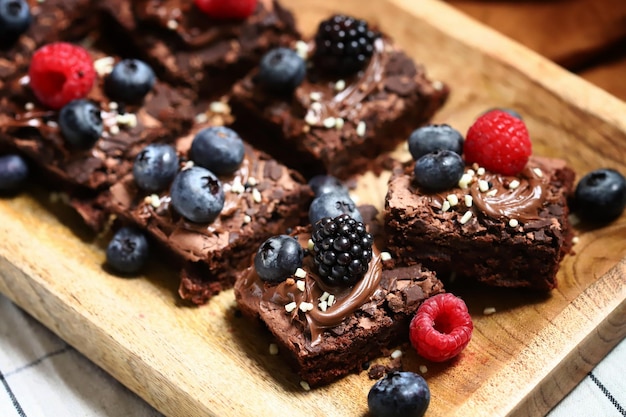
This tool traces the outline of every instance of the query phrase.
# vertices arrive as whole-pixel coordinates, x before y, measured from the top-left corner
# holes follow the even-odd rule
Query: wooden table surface
[[[467,14],[541,54],[607,91],[622,100],[626,100],[626,1],[621,0],[448,0],[449,3]]]

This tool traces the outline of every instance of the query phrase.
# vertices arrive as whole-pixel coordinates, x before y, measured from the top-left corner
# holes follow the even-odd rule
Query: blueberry
[[[263,280],[268,282],[277,283],[284,281],[287,277],[293,275],[297,268],[302,267],[304,252],[302,247],[296,239],[287,235],[279,235],[268,238],[259,248],[254,259],[254,266],[259,277]]]
[[[461,156],[454,152],[447,150],[442,150],[429,153],[421,157],[415,162],[414,171],[415,182],[420,186],[433,191],[436,191],[449,189],[457,185],[464,172],[465,166]]]
[[[112,99],[127,103],[139,103],[153,87],[156,79],[154,72],[151,67],[141,60],[133,59],[124,59],[116,64],[111,73],[105,78],[105,89],[108,96]]]
[[[309,208],[309,220],[311,224],[315,224],[319,220],[325,217],[329,217],[333,218],[345,213],[350,215],[354,219],[359,222],[363,222],[363,219],[354,202],[348,195],[342,192],[329,192],[314,198]]]
[[[18,189],[28,177],[29,173],[29,169],[27,163],[20,155],[14,154],[8,154],[6,155],[0,156],[0,191],[13,191]]]
[[[16,41],[19,36],[28,30],[32,20],[29,4],[24,0],[0,0],[0,46],[9,45]]]
[[[385,377],[375,383],[370,390],[368,396],[368,405],[370,413],[372,417],[422,417],[428,408],[430,400],[430,391],[427,383],[423,377],[413,372],[402,372],[394,371],[388,373]]]
[[[431,125],[421,127],[412,132],[408,140],[409,151],[415,161],[425,154],[439,150],[449,150],[461,155],[463,151],[463,147],[464,139],[461,133],[447,124]]]
[[[484,112],[483,114],[485,114],[491,111],[495,110],[499,110],[509,114],[509,115],[514,117],[520,120],[523,120],[523,118],[519,112],[510,108],[500,107],[494,107],[496,108],[491,108]]]
[[[240,165],[244,157],[244,145],[242,140],[236,132],[227,127],[211,127],[200,130],[195,136],[192,142],[189,156],[195,164],[210,170],[218,175],[228,174],[234,172]]]
[[[135,273],[139,271],[147,261],[149,253],[149,247],[148,242],[145,236],[140,230],[130,227],[121,227],[114,235],[107,247],[106,254],[106,262],[115,272],[129,274]]]
[[[349,191],[345,185],[341,181],[335,177],[330,175],[316,175],[309,180],[308,183],[317,198],[320,195],[332,192],[337,192],[344,193],[349,196]]]
[[[134,179],[138,187],[144,190],[153,192],[165,189],[171,182],[178,172],[179,162],[178,156],[174,147],[168,144],[149,144],[136,157],[133,166],[133,173]]]
[[[582,219],[590,222],[603,223],[609,222],[619,217],[626,207],[626,178],[618,172],[612,169],[599,169],[586,174],[578,183],[575,191],[574,200],[574,211],[579,214]]]
[[[72,146],[79,149],[88,149],[92,147],[102,134],[103,128],[103,123],[100,108],[91,101],[83,99],[78,99],[70,102],[62,108],[59,114],[59,126],[64,139]]]
[[[256,80],[263,88],[272,93],[285,94],[291,93],[303,82],[306,72],[306,66],[304,60],[293,50],[283,47],[279,47],[271,50],[262,57],[258,74]]]
[[[201,223],[210,223],[217,217],[223,208],[225,197],[222,185],[220,181],[214,173],[202,167],[195,166],[181,171],[175,177],[170,189],[171,195],[171,203],[174,209],[181,215],[192,222]]]

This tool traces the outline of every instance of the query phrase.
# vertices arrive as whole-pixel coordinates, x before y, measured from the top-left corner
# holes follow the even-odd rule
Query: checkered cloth
[[[0,380],[2,384],[0,391],[0,416],[5,417],[106,417],[159,417],[163,416],[107,374],[0,294]],[[612,351],[583,381],[580,385],[557,406],[548,416],[553,417],[599,416],[603,417],[626,416],[626,339]]]

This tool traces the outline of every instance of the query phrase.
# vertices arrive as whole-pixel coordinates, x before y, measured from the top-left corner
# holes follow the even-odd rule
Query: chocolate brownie
[[[231,105],[244,135],[246,126],[254,126],[254,132],[265,132],[248,139],[255,145],[302,172],[308,177],[316,174],[327,173],[343,179],[370,169],[380,169],[381,162],[380,155],[394,149],[416,127],[428,121],[447,99],[449,90],[443,83],[427,78],[424,67],[416,64],[387,37],[382,36],[375,41],[373,56],[361,72],[342,78],[317,69],[311,60],[307,61],[307,76],[291,96],[277,95],[267,91],[256,80],[257,68],[234,86],[231,96]],[[310,58],[314,52],[314,41],[307,43],[299,42],[295,48]]]
[[[408,329],[410,320],[423,300],[444,290],[434,273],[417,265],[391,269],[392,264],[382,260],[380,252],[374,247],[373,256],[366,275],[351,287],[329,287],[322,282],[315,272],[312,255],[305,255],[302,268],[306,275],[302,277],[293,276],[278,284],[262,281],[252,265],[235,283],[235,293],[237,304],[245,316],[264,325],[273,334],[279,347],[279,353],[298,373],[300,378],[312,386],[325,385],[348,374],[362,372],[364,363],[379,356],[385,350],[408,340]],[[306,249],[310,236],[310,228],[299,227],[292,233]]]
[[[98,2],[108,22],[138,51],[144,53],[145,59],[151,63],[162,78],[174,84],[191,87],[202,95],[215,97],[227,91],[232,84],[258,63],[263,53],[274,46],[288,43],[297,36],[293,15],[274,0],[259,0],[255,12],[244,20],[222,20],[211,18],[197,8],[193,1],[167,0],[139,0],[135,1],[103,0]]]
[[[570,251],[573,232],[568,221],[567,197],[571,194],[575,175],[563,160],[533,156],[518,176],[505,176],[483,171],[477,167],[468,167],[459,187],[441,192],[432,193],[418,187],[413,180],[412,164],[394,170],[390,179],[384,214],[385,228],[389,241],[388,249],[399,263],[407,265],[420,263],[436,271],[441,278],[453,274],[458,278],[463,277],[493,286],[550,290],[557,286],[556,276],[561,259]]]
[[[179,293],[182,298],[196,304],[203,304],[214,294],[233,285],[235,278],[248,264],[251,255],[267,237],[284,232],[307,216],[306,210],[312,197],[312,192],[298,173],[283,166],[264,153],[245,144],[245,157],[239,168],[232,174],[219,176],[225,195],[224,209],[212,223],[193,223],[178,215],[169,204],[170,198],[169,190],[154,194],[139,190],[131,174],[110,188],[110,192],[102,195],[101,200],[121,220],[141,227],[175,255],[182,269]],[[176,141],[176,147],[181,158],[183,167],[190,163],[187,159],[188,152],[196,133],[210,124],[198,124],[189,133]]]

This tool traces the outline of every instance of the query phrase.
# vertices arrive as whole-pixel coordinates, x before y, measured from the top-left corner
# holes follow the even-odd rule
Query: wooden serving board
[[[268,355],[269,336],[235,314],[233,292],[228,290],[203,307],[193,308],[179,306],[176,290],[178,284],[175,271],[154,259],[144,276],[129,280],[109,275],[102,269],[104,241],[94,239],[59,203],[50,203],[47,191],[36,191],[0,201],[0,291],[167,416],[363,416],[367,413],[366,396],[373,382],[364,373],[350,376],[327,387],[305,392],[279,356]],[[433,394],[428,416],[541,416],[565,396],[600,359],[626,335],[626,215],[609,226],[594,231],[580,228],[576,254],[565,258],[559,274],[560,288],[545,296],[514,291],[458,290],[469,306],[476,328],[470,345],[455,362],[441,365],[427,364],[407,348],[403,357],[405,369],[417,371],[420,365],[428,365],[426,376]],[[312,33],[318,21],[339,10],[376,22],[417,60],[425,63],[431,75],[452,85],[451,100],[435,119],[465,131],[476,115],[492,106],[509,106],[523,113],[531,133],[536,154],[565,157],[580,175],[599,167],[614,167],[626,173],[626,104],[436,0],[330,1],[283,0],[297,15],[305,33]],[[385,174],[378,179],[369,173],[360,179],[356,197],[380,206],[385,192]],[[495,315],[482,314],[485,307],[496,307]],[[406,157],[406,150],[399,149],[398,156]]]

